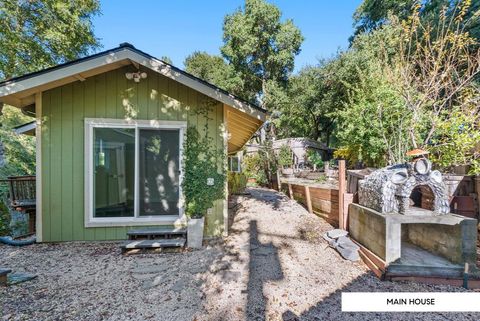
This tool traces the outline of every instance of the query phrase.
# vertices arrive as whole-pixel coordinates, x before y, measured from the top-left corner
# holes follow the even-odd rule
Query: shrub
[[[317,152],[313,150],[308,150],[307,155],[307,159],[311,164],[316,166],[317,168],[318,169],[323,167],[324,166],[324,162],[322,159],[321,155]]]
[[[0,200],[0,236],[3,236],[10,235],[10,215],[8,207]]]
[[[247,179],[255,179],[259,185],[264,185],[267,183],[267,179],[264,168],[264,163],[262,159],[259,154],[255,154],[251,155],[248,155],[243,158],[242,166],[244,174],[245,174]]]
[[[247,182],[247,178],[245,174],[244,173],[230,172],[228,174],[228,188],[229,194],[240,194],[244,192],[246,187]]]
[[[278,163],[282,168],[286,167],[290,167],[293,165],[292,152],[289,146],[285,145],[282,145],[279,152],[278,157]]]

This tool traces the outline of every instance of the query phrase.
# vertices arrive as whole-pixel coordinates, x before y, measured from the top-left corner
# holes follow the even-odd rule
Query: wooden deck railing
[[[25,210],[34,209],[36,204],[36,180],[35,176],[11,176],[6,179],[0,180],[0,182],[8,184],[10,206],[16,209]]]

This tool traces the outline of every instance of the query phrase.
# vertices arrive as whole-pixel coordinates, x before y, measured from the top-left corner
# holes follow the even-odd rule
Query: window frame
[[[230,172],[240,173],[241,172],[240,157],[237,155],[233,156],[228,156],[228,162],[229,168],[228,168]],[[237,169],[235,170],[233,170],[233,158],[236,158],[237,160]]]
[[[181,186],[183,179],[183,143],[187,125],[186,121],[143,120],[96,118],[85,118],[85,174],[85,186],[84,190],[85,196],[85,227],[135,226],[148,225],[170,225],[185,224],[186,218],[184,208],[184,199]],[[134,200],[134,217],[94,217],[95,208],[94,199],[94,128],[128,128],[135,129],[135,137]],[[139,198],[140,194],[139,171],[139,129],[170,129],[179,131],[179,215],[139,216],[139,210],[140,205]]]

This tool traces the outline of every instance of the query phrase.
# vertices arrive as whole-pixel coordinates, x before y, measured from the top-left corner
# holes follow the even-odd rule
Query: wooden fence
[[[286,194],[290,196],[290,198],[294,199],[305,206],[309,211],[325,219],[329,223],[336,227],[339,226],[339,189],[332,189],[303,185],[286,183],[282,183],[281,189]]]

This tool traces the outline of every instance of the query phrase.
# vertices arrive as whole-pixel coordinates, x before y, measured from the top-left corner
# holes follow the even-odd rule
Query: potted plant
[[[293,161],[292,152],[289,146],[287,145],[282,145],[279,152],[278,157],[278,164],[281,166],[282,170],[282,174],[286,176],[290,176],[293,175],[293,167],[292,169]]]
[[[204,218],[208,210],[213,207],[215,201],[219,199],[223,199],[225,194],[225,181],[224,156],[222,150],[215,147],[212,138],[208,136],[208,128],[205,128],[205,132],[202,136],[195,127],[188,127],[184,144],[184,156],[183,167],[184,177],[182,183],[182,190],[185,201],[185,211],[188,218],[187,227],[187,246],[191,248],[202,248],[204,227],[205,223]]]

